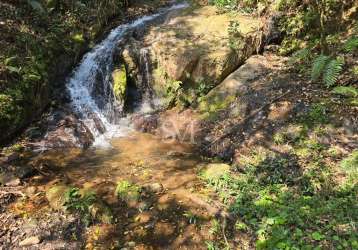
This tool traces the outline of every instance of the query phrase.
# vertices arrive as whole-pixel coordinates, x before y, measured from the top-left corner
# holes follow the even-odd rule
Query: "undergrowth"
[[[357,229],[358,215],[358,209],[356,200],[358,189],[357,181],[358,161],[358,152],[354,151],[342,158],[328,145],[321,142],[320,138],[327,136],[329,132],[329,112],[324,104],[314,104],[305,114],[298,117],[294,123],[273,136],[274,143],[288,148],[284,154],[262,147],[253,148],[249,154],[241,155],[233,167],[235,169],[214,179],[204,179],[209,187],[213,188],[236,217],[236,223],[231,229],[234,235],[245,235],[251,238],[256,249],[358,249]],[[211,241],[207,248],[218,249]]]

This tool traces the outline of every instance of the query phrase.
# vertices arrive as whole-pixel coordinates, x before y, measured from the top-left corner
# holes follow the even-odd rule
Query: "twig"
[[[225,233],[227,221],[226,217],[224,217],[223,220],[222,232],[223,236],[225,242],[227,247],[230,249],[230,246]]]

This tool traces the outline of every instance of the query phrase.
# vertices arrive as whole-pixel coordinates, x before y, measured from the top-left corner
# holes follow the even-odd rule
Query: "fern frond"
[[[358,37],[351,37],[351,38],[347,40],[343,46],[344,51],[348,53],[350,53],[358,49]]]
[[[307,61],[309,58],[311,54],[311,49],[309,48],[303,48],[305,49],[301,49],[295,52],[292,57],[290,61],[292,63],[301,62],[299,61],[307,62]]]
[[[336,87],[331,91],[335,94],[341,95],[347,97],[358,97],[358,88],[357,88],[353,86],[340,86]]]
[[[329,87],[333,86],[337,81],[340,74],[343,68],[344,63],[343,60],[337,59],[332,59],[334,60],[330,60],[324,70],[323,75],[323,80],[326,86]]]
[[[323,71],[325,68],[330,58],[329,56],[324,55],[320,55],[314,60],[311,71],[311,77],[313,81],[317,81],[320,77],[322,75]]]

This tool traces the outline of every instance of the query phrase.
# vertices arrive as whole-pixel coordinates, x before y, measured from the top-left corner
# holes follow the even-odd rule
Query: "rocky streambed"
[[[214,183],[233,170],[223,160],[236,166],[235,171],[241,171],[240,158],[252,148],[272,149],[284,156],[290,149],[272,143],[273,134],[280,130],[290,136],[296,132],[289,125],[296,116],[307,112],[306,100],[314,98],[316,88],[305,83],[301,75],[290,72],[286,58],[274,55],[275,45],[266,46],[268,42],[280,39],[275,27],[276,16],[265,23],[251,16],[223,14],[212,6],[190,5],[183,3],[117,28],[102,42],[84,57],[67,82],[67,101],[53,108],[25,132],[26,139],[15,144],[1,158],[0,218],[4,222],[0,230],[0,249],[80,249],[207,249],[209,242],[218,241],[223,246],[243,246],[249,249],[254,247],[254,241],[248,238],[235,236],[229,228],[233,228],[234,217],[227,208],[230,200],[223,204],[221,197],[206,185],[207,181]],[[355,132],[351,134],[350,127],[343,126],[323,142],[351,149],[356,147]],[[219,222],[219,231],[211,232]],[[264,51],[263,55],[252,55]]]

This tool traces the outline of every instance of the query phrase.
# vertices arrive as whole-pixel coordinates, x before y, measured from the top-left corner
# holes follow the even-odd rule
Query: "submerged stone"
[[[67,193],[70,189],[70,187],[62,184],[58,185],[57,185],[50,188],[46,191],[46,197],[49,203],[50,207],[56,210],[60,210],[65,211],[66,196]]]

